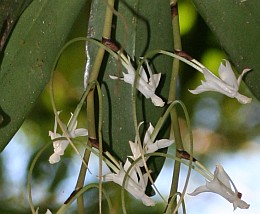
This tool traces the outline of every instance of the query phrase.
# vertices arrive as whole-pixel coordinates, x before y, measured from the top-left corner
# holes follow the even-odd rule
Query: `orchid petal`
[[[52,214],[52,213],[48,208],[45,214]]]
[[[214,174],[215,177],[220,181],[227,187],[230,189],[231,189],[230,180],[231,180],[226,172],[222,166],[223,165],[218,164],[216,167]]]
[[[74,131],[70,133],[71,138],[75,138],[81,136],[87,136],[88,134],[88,130],[84,128],[78,128],[80,129],[75,129]]]
[[[116,76],[110,75],[109,75],[110,78],[114,80],[119,79],[123,79]]]
[[[156,106],[161,107],[163,107],[165,103],[161,98],[154,94],[154,95],[151,96],[152,103]]]
[[[149,126],[145,134],[144,141],[143,141],[145,145],[149,143],[150,141],[151,143],[150,137],[154,129],[153,125],[150,123],[149,122]]]
[[[134,160],[138,159],[141,155],[138,143],[137,143],[130,141],[129,142],[129,143],[133,156],[129,156]]]
[[[45,214],[52,214],[52,213],[48,208]],[[39,212],[39,207],[38,207],[35,212],[35,214],[38,214]]]
[[[201,193],[206,192],[211,192],[209,188],[208,189],[207,185],[203,185],[205,186],[201,186],[197,188],[191,193],[189,193],[189,195],[194,196],[195,196]]]
[[[252,100],[253,99],[246,96],[239,93],[238,92],[235,98],[242,104],[246,104],[251,103]]]
[[[237,82],[237,83],[239,86],[244,75],[248,72],[252,70],[253,69],[244,69],[240,75],[239,76]]]
[[[50,131],[49,130],[49,135],[52,141],[53,140],[57,138],[62,136],[61,135],[57,133]]]
[[[172,140],[164,139],[160,139],[162,140],[157,140],[156,142],[151,145],[148,145],[148,149],[147,153],[152,153],[158,150],[159,149],[165,148],[168,147],[173,144],[174,141]]]
[[[161,76],[161,73],[157,73],[159,74],[153,74],[149,80],[149,86],[150,84],[153,88],[157,88],[157,87],[159,84]]]
[[[59,155],[55,153],[53,153],[49,158],[49,163],[52,164],[56,163],[60,161],[60,155]]]
[[[145,70],[142,66],[139,73],[139,74],[142,79],[146,82],[148,82],[148,78]]]
[[[61,156],[62,155],[63,155],[65,150],[67,147],[69,143],[69,141],[67,140],[61,140],[63,141],[59,141],[58,140],[59,144],[57,144],[56,149],[54,146],[54,152]]]
[[[238,85],[235,75],[229,62],[230,61],[228,61],[224,59],[223,61],[225,62],[226,66],[222,63],[221,63],[218,71],[219,73],[220,78],[229,85],[235,89],[238,90],[239,85]]]

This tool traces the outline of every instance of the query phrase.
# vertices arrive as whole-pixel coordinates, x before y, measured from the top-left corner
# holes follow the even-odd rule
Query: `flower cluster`
[[[146,206],[154,206],[155,202],[148,196],[145,193],[146,188],[148,180],[148,176],[147,173],[143,174],[140,167],[144,166],[143,160],[141,158],[138,163],[133,166],[129,173],[129,176],[126,181],[124,188],[137,199],[141,200]],[[140,157],[142,153],[145,155],[156,151],[161,148],[169,147],[174,142],[173,140],[163,139],[152,142],[151,137],[150,137],[154,129],[154,128],[150,122],[149,127],[145,134],[142,151],[139,147],[136,136],[135,142],[129,141],[130,146],[132,151],[133,156],[129,156],[132,160],[136,160]],[[127,159],[123,167],[121,166],[120,170],[116,173],[111,173],[113,172],[107,174],[103,177],[103,181],[112,181],[122,186],[123,182],[125,176],[127,171],[131,165],[130,161]]]
[[[142,201],[145,206],[155,206],[155,201],[145,194],[148,181],[148,175],[150,171],[143,173],[142,167],[146,165],[145,163],[149,157],[144,155],[152,153],[159,149],[168,147],[174,143],[174,140],[165,139],[155,140],[154,134],[154,126],[150,122],[141,146],[136,135],[134,142],[128,141],[133,155],[128,156],[124,165],[116,162],[114,171],[103,176],[102,179],[105,183],[111,181],[121,186],[137,199]],[[192,63],[196,64],[196,68],[204,74],[205,79],[200,86],[193,90],[188,90],[195,95],[206,91],[213,91],[221,93],[231,98],[235,98],[242,104],[250,103],[252,99],[240,94],[238,91],[242,78],[251,69],[244,69],[241,75],[240,75],[237,80],[230,64],[226,59],[220,66],[218,71],[220,78],[214,75],[211,71],[195,60],[191,60]],[[110,75],[110,79],[120,79],[136,88],[140,92],[156,106],[163,107],[165,103],[160,97],[155,94],[156,89],[160,83],[161,73],[153,74],[147,61],[145,59],[146,69],[141,65],[139,72],[135,70],[130,58],[120,55],[123,64],[127,71],[122,78],[116,76]],[[234,210],[238,207],[242,209],[247,209],[250,205],[241,199],[242,195],[237,189],[233,182],[220,164],[216,166],[216,168],[213,176],[210,172],[210,177],[205,185],[199,187],[189,194],[195,196],[204,192],[210,192],[215,193],[223,197],[228,201],[233,204]],[[53,141],[54,153],[50,156],[49,161],[52,164],[59,162],[69,142],[68,138],[72,139],[81,136],[88,136],[88,130],[83,128],[77,128],[77,121],[71,113],[71,117],[67,125],[63,124],[62,125],[66,132],[61,134],[57,133],[57,120],[55,117],[54,131],[49,131],[49,136]],[[137,161],[133,167],[131,161]],[[138,129],[143,124],[139,123]],[[51,213],[48,209],[47,213]],[[123,184],[125,178],[125,184]]]

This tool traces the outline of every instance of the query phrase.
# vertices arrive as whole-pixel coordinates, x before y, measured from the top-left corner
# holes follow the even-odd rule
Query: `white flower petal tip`
[[[47,211],[46,210],[45,214],[52,214],[52,213],[48,208]],[[39,207],[38,207],[35,212],[35,214],[39,214]]]
[[[156,106],[161,107],[163,107],[165,103],[161,98],[154,94],[154,96],[151,96],[152,103]]]
[[[155,206],[155,201],[150,198],[148,196],[144,198],[142,198],[142,200],[143,204],[147,206]]]
[[[146,62],[146,66],[148,71],[149,77],[149,78],[144,68],[142,66],[139,73],[139,74],[137,78],[136,87],[139,92],[140,92],[148,99],[150,98],[155,106],[162,107],[163,107],[165,103],[164,103],[162,99],[155,94],[156,89],[159,84],[160,79],[161,77],[161,73],[157,74],[152,74],[152,71],[147,61]],[[125,62],[128,64],[123,64],[127,70],[127,73],[123,73],[123,78],[117,77],[118,76],[109,75],[110,78],[114,80],[119,79],[129,84],[134,85],[135,75],[136,72],[133,66],[129,57],[128,58],[128,62]]]
[[[253,98],[250,98],[241,94],[238,93],[235,98],[242,104],[247,104],[251,103],[252,99]]]
[[[217,194],[221,196],[231,203],[233,204],[234,210],[238,207],[239,208],[244,209],[248,209],[250,205],[245,202],[245,201],[241,200],[242,194],[238,192],[236,187],[233,182],[220,164],[218,165],[217,165],[214,173],[214,177],[212,181],[206,181],[206,185],[201,186],[196,189],[191,193],[189,193],[189,195],[194,196],[204,192],[211,192]],[[232,187],[234,188],[232,190],[231,186]]]
[[[202,68],[202,72],[204,75],[206,81],[202,81],[202,84],[195,89],[193,90],[189,90],[191,93],[196,94],[202,93],[208,91],[213,91],[221,93],[231,98],[235,98],[242,104],[246,104],[251,103],[252,99],[241,94],[238,91],[241,81],[243,77],[247,72],[251,71],[251,69],[244,69],[240,76],[239,76],[237,80],[230,64],[228,60],[223,60],[223,61],[220,65],[218,70],[220,78],[216,76],[210,71],[206,68]]]
[[[49,163],[52,164],[58,163],[60,160],[60,155],[59,155],[55,153],[53,153],[49,158]]]
[[[45,214],[52,214],[52,213],[48,208]]]
[[[50,164],[54,164],[60,161],[60,156],[62,156],[69,143],[69,141],[66,137],[68,134],[69,138],[76,138],[82,136],[87,136],[88,134],[88,130],[83,128],[78,128],[77,130],[77,120],[74,121],[72,125],[72,121],[73,115],[71,112],[71,116],[67,125],[63,124],[64,128],[67,129],[67,135],[65,133],[61,134],[57,133],[57,120],[55,119],[54,127],[54,131],[49,131],[49,135],[51,139],[53,142],[54,153],[49,157],[49,162]],[[65,139],[57,139],[59,138],[63,138]],[[60,113],[59,111],[58,114]]]
[[[116,76],[110,75],[109,75],[110,78],[114,80],[118,79],[122,79]]]

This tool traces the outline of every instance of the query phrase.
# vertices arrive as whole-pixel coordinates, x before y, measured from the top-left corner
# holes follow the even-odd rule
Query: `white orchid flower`
[[[206,192],[210,192],[215,193],[223,197],[231,203],[233,204],[234,210],[238,207],[242,209],[248,209],[250,205],[245,202],[245,201],[241,200],[242,194],[238,191],[233,182],[223,168],[222,165],[218,164],[214,172],[214,176],[213,180],[209,181],[206,181],[206,185],[198,187],[198,188],[193,191],[190,195],[195,196],[201,193]],[[232,190],[231,186],[232,184],[232,186],[234,190]]]
[[[202,81],[202,84],[199,86],[194,90],[189,90],[190,92],[194,94],[198,94],[207,91],[213,91],[221,93],[227,96],[232,98],[236,98],[240,103],[245,104],[250,103],[252,99],[241,94],[238,91],[241,81],[243,77],[247,72],[251,70],[252,69],[244,69],[241,75],[240,75],[237,80],[230,64],[228,60],[222,60],[226,63],[225,64],[221,63],[218,71],[219,73],[220,78],[216,76],[209,70],[200,64],[198,65],[200,65],[206,81]],[[195,64],[199,64],[197,63],[195,62]]]
[[[152,74],[152,71],[147,61],[144,62],[146,62],[146,66],[149,74],[149,80],[144,68],[142,66],[137,79],[136,88],[148,99],[150,98],[155,106],[163,107],[164,103],[162,99],[155,94],[155,91],[159,83],[161,77],[161,73],[156,74]],[[120,79],[132,85],[133,87],[136,72],[133,66],[129,57],[128,56],[128,61],[124,62],[123,64],[127,70],[127,73],[123,73],[123,78],[120,78],[116,76],[109,75],[111,79]]]
[[[154,129],[154,128],[150,122],[148,130],[146,131],[145,136],[143,142],[143,149],[142,153],[145,154],[153,153],[159,149],[169,147],[172,143],[173,145],[174,140],[164,139],[156,140],[154,143],[151,139],[151,134],[153,133]],[[138,159],[141,155],[140,147],[139,146],[136,137],[135,142],[129,141],[129,142],[133,156],[129,156],[130,158],[134,160]],[[141,162],[143,161],[141,159],[138,163],[139,168],[145,165]],[[140,125],[143,123],[140,123],[139,126],[140,128]],[[148,159],[147,157],[146,160]]]
[[[56,163],[60,161],[60,156],[62,156],[69,143],[69,141],[65,138],[66,136],[64,133],[62,134],[57,133],[57,121],[55,117],[54,132],[50,131],[49,130],[49,135],[52,141],[53,140],[54,140],[53,145],[54,149],[54,153],[50,156],[49,161],[52,164]],[[77,125],[77,120],[71,124],[73,115],[71,112],[71,116],[67,125],[63,124],[65,129],[67,129],[69,137],[70,138],[75,138],[81,136],[87,136],[88,134],[88,130],[84,128],[82,128],[76,129]],[[60,113],[59,111],[58,114]]]
[[[146,186],[147,186],[148,178],[147,174],[143,175],[139,167],[135,166],[136,167],[133,167],[128,175],[129,176],[126,181],[125,184],[124,188],[137,199],[142,201],[144,205],[149,206],[153,206],[155,205],[155,201],[145,194]],[[118,173],[109,173],[103,176],[103,181],[113,181],[113,182],[118,184],[118,185],[122,186],[125,175],[126,177],[126,172],[129,168],[131,164],[127,158],[126,162],[122,168],[122,164],[121,167]]]

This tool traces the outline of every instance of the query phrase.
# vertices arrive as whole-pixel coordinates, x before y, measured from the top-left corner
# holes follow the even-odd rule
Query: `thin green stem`
[[[96,184],[90,184],[83,187],[83,188],[78,191],[77,192],[71,199],[68,203],[62,205],[57,212],[57,214],[62,214],[66,213],[66,211],[75,199],[79,198],[80,196],[88,190],[92,188],[98,188],[100,187]],[[109,210],[110,212],[108,213],[112,213],[112,203],[109,197],[109,194],[103,189],[102,191],[105,197],[108,204]]]
[[[45,150],[49,145],[50,147],[50,143],[46,144],[45,144],[36,155],[31,164],[29,169],[27,181],[27,188],[29,199],[29,203],[31,210],[33,214],[36,214],[36,210],[34,209],[33,202],[32,194],[31,189],[32,189],[31,186],[31,182],[33,170],[37,161],[41,155]]]
[[[98,126],[98,130],[99,148],[99,182],[99,210],[100,214],[102,213],[102,179],[102,165],[103,153],[102,136],[102,96],[101,89],[99,84],[97,84],[97,88],[99,104],[99,115]]]
[[[101,140],[101,137],[97,140],[96,132],[95,113],[95,107],[94,96],[95,98],[94,90],[91,90],[87,97],[87,115],[88,125],[89,139],[92,140],[96,141]],[[108,39],[110,39],[111,35],[111,31],[113,15],[114,1],[115,0],[109,0],[105,3],[107,4],[104,24],[102,37]],[[90,83],[97,80],[105,52],[105,48],[99,47],[90,75],[89,82],[87,83]],[[84,205],[83,196],[81,195],[78,199],[77,201],[78,205],[78,212],[79,214],[83,214],[84,212]],[[85,178],[86,170],[84,165],[82,165],[81,168],[80,172],[79,177],[84,175],[84,179]],[[99,213],[102,213],[101,206],[102,189],[100,189],[99,198]],[[100,154],[101,159],[100,160],[101,163],[99,167],[102,167],[102,147],[101,147]],[[88,141],[88,146],[92,146],[89,140]],[[102,142],[99,142],[99,146],[101,146],[102,146]],[[81,187],[83,187],[83,183],[81,183]],[[100,106],[103,103],[99,103]]]
[[[179,52],[182,48],[181,44],[180,29],[179,22],[178,9],[177,0],[170,0],[170,4],[172,13],[172,22],[173,32],[174,46],[174,50],[179,50]],[[177,111],[175,107],[171,112],[171,119],[170,138],[174,137],[176,145],[176,150],[179,150],[177,149],[183,150],[183,147],[181,135],[178,118]],[[170,85],[169,95],[168,98],[168,102],[172,102],[176,99],[177,83],[178,76],[179,70],[179,60],[175,58],[174,57],[173,63],[171,80]],[[175,161],[172,181],[170,193],[169,197],[170,201],[172,197],[177,194],[178,188],[179,179],[180,171],[180,167],[181,163],[177,161]],[[177,197],[172,204],[172,205],[175,209],[177,206]],[[178,158],[178,152],[176,155],[177,155]]]
[[[79,174],[75,188],[75,190],[77,190],[83,187],[86,175],[87,167],[85,164],[81,164],[80,172]],[[81,196],[77,198],[78,212],[79,213],[84,213],[84,201],[83,196],[82,198]],[[89,162],[91,151],[87,149],[84,152],[83,160],[87,163]]]

